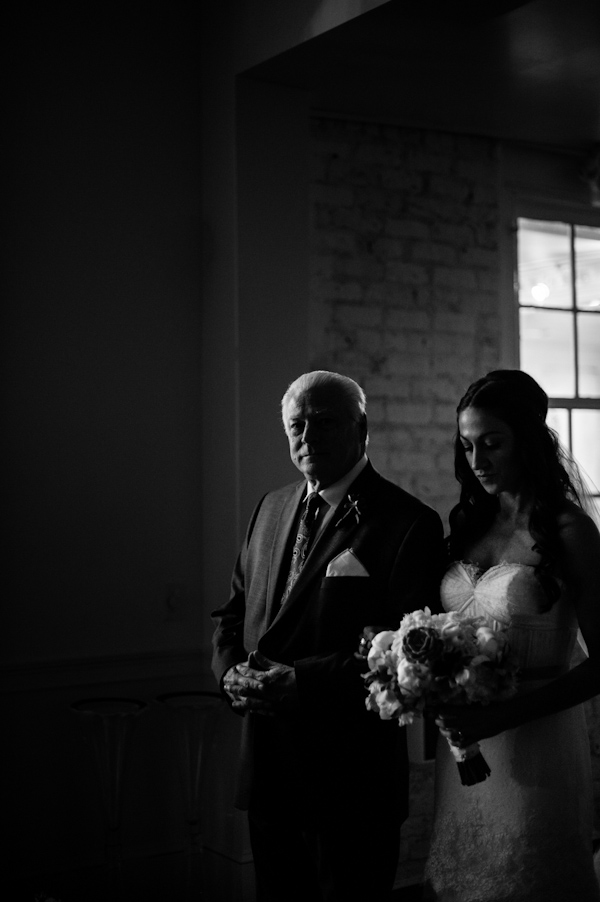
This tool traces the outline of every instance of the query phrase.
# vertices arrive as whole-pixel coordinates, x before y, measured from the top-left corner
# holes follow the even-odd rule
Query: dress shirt
[[[322,499],[327,502],[328,508],[323,505],[319,515],[319,525],[315,537],[315,541],[319,536],[334,514],[335,510],[347,494],[351,485],[368,463],[368,458],[366,452],[362,457],[347,474],[335,483],[320,491],[319,493]],[[305,499],[316,490],[307,482],[306,491],[303,498]]]

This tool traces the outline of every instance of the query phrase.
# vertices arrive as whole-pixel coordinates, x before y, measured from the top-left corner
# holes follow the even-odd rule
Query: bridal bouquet
[[[455,612],[432,615],[429,608],[404,615],[398,630],[386,630],[376,633],[371,628],[364,629],[361,641],[361,656],[366,658],[370,671],[363,676],[369,692],[365,706],[385,720],[397,719],[401,726],[410,723],[426,709],[431,713],[444,704],[460,705],[476,702],[484,704],[511,696],[516,690],[517,666],[510,653],[505,631],[491,629],[482,618],[468,617]],[[472,785],[486,779],[490,771],[477,743],[462,749],[448,741],[464,785]]]

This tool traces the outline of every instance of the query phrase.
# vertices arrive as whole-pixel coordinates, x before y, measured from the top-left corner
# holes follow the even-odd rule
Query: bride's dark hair
[[[457,417],[468,408],[483,410],[503,421],[513,432],[523,468],[526,485],[532,496],[532,508],[528,527],[534,540],[533,549],[540,554],[541,560],[536,570],[552,603],[557,598],[557,588],[551,568],[559,553],[558,516],[569,499],[581,507],[581,498],[567,467],[572,467],[561,447],[557,435],[545,422],[548,409],[548,396],[532,377],[520,370],[495,370],[473,383],[458,404]],[[461,559],[467,542],[483,534],[490,525],[498,509],[499,500],[485,491],[470,467],[457,429],[454,445],[455,475],[461,487],[459,502],[449,514],[450,534],[448,543],[450,560]]]

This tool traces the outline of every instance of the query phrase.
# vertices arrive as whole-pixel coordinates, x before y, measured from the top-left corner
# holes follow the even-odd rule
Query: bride
[[[461,486],[460,500],[450,515],[450,564],[441,585],[443,608],[485,617],[494,627],[506,627],[521,669],[519,694],[509,700],[486,706],[446,707],[437,720],[442,734],[437,751],[434,828],[425,878],[425,898],[454,902],[596,902],[600,897],[592,856],[592,787],[588,738],[582,703],[600,692],[600,536],[592,519],[582,510],[580,490],[553,432],[546,426],[547,396],[533,378],[521,371],[499,370],[472,384],[459,404],[454,466]],[[486,781],[463,787],[444,736],[463,747],[478,741],[492,772]],[[588,651],[581,662],[571,666],[579,629]]]

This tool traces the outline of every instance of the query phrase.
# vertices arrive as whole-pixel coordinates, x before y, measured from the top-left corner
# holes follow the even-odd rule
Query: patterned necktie
[[[304,565],[316,528],[320,506],[324,501],[316,491],[309,495],[300,519],[293,549],[290,569],[281,602],[282,605],[287,599]]]

